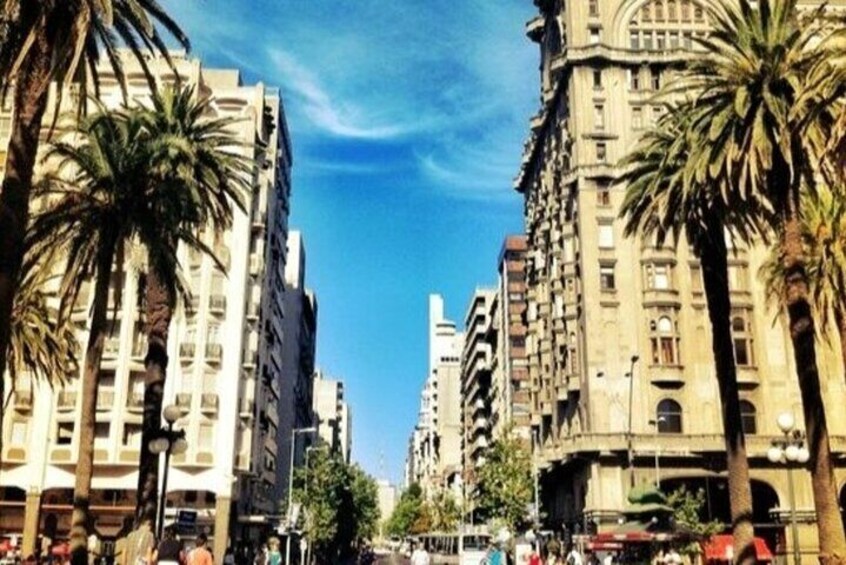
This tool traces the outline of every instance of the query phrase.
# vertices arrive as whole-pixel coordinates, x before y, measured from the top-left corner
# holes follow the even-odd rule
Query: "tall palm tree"
[[[839,337],[842,362],[846,369],[846,201],[827,188],[820,185],[816,194],[804,194],[802,201],[802,232],[813,310],[824,336],[828,337],[832,322]],[[783,309],[784,292],[784,271],[777,248],[760,269],[760,274],[772,303]]]
[[[739,393],[730,318],[731,310],[728,276],[728,251],[725,237],[728,228],[745,240],[760,227],[749,221],[748,206],[738,199],[726,201],[718,187],[697,183],[686,169],[692,147],[699,142],[689,129],[689,105],[669,107],[655,129],[649,130],[620,164],[627,170],[618,180],[626,183],[626,193],[620,214],[626,221],[625,230],[626,236],[655,237],[661,244],[669,235],[676,246],[683,234],[701,261],[704,287],[711,326],[712,348],[720,399],[722,421],[727,455],[728,482],[735,554],[737,563],[752,563],[756,561],[752,520],[752,498],[745,439],[742,423]]]
[[[712,35],[699,41],[703,54],[691,59],[683,86],[694,89],[697,109],[692,125],[702,143],[692,149],[690,166],[700,183],[716,182],[721,187],[773,210],[775,232],[779,235],[780,259],[784,268],[784,294],[810,452],[810,467],[820,543],[820,557],[823,562],[846,560],[846,540],[839,512],[827,423],[816,356],[814,318],[811,308],[807,266],[804,258],[799,200],[803,183],[813,191],[815,182],[813,166],[821,160],[815,149],[820,146],[813,92],[819,87],[810,71],[818,67],[825,51],[814,46],[824,31],[810,20],[799,21],[794,0],[741,0],[711,9]]]
[[[117,44],[127,45],[145,70],[144,51],[157,52],[168,58],[167,49],[158,28],[163,28],[183,46],[189,48],[187,37],[156,0],[6,0],[0,7],[0,75],[3,79],[2,95],[11,86],[13,106],[11,137],[5,157],[5,173],[0,191],[0,369],[6,366],[7,347],[10,337],[10,319],[24,251],[24,237],[29,219],[29,205],[34,168],[43,118],[47,109],[50,82],[57,81],[61,85],[77,81],[84,90],[90,77],[97,85],[96,63],[102,52],[110,62],[121,83],[123,78]],[[0,397],[3,397],[3,382],[0,378]],[[3,412],[0,403],[0,423]]]
[[[76,565],[88,563],[86,543],[90,521],[89,506],[91,486],[98,377],[104,344],[108,331],[109,287],[113,268],[121,270],[124,245],[137,236],[132,213],[145,205],[144,192],[139,186],[149,161],[142,135],[143,123],[130,112],[104,112],[82,120],[74,132],[76,139],[53,144],[46,154],[47,161],[56,163],[55,172],[49,175],[38,195],[47,204],[35,218],[30,231],[36,241],[44,241],[46,247],[60,248],[67,258],[62,292],[73,303],[84,280],[94,277],[93,302],[81,384],[82,407],[79,428],[79,448],[74,492],[71,537],[72,562]]]
[[[200,237],[202,230],[209,227],[218,234],[231,226],[234,205],[244,211],[251,172],[248,160],[236,152],[240,144],[232,129],[234,122],[232,118],[216,118],[208,97],[197,97],[193,88],[180,88],[153,94],[152,107],[141,112],[149,145],[150,163],[147,179],[147,205],[136,217],[140,242],[148,249],[148,271],[146,281],[146,326],[148,350],[145,360],[144,412],[136,514],[138,522],[156,520],[158,473],[158,456],[149,451],[149,442],[160,427],[164,387],[168,361],[167,348],[168,334],[178,292],[182,291],[178,275],[177,247],[180,243],[213,257],[218,267],[225,272],[225,267]]]

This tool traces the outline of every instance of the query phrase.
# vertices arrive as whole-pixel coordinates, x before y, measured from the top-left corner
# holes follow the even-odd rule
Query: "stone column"
[[[24,521],[22,545],[22,554],[24,558],[35,553],[35,547],[37,538],[40,515],[41,492],[36,490],[27,493],[24,516]]]
[[[231,497],[216,496],[215,513],[213,552],[215,563],[222,563],[225,552],[228,545],[231,504]]]

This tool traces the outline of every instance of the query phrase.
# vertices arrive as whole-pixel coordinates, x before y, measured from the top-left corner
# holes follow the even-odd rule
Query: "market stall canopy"
[[[706,559],[710,561],[734,561],[733,540],[733,535],[714,535],[704,545],[704,551]],[[755,537],[754,544],[757,562],[769,562],[773,561],[774,557],[763,538]]]

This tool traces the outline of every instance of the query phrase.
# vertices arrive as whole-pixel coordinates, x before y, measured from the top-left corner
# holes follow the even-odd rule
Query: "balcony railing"
[[[32,409],[33,399],[33,394],[31,390],[16,390],[14,393],[14,406],[17,411],[28,411]]]
[[[218,362],[222,359],[223,349],[222,344],[212,343],[208,343],[206,346],[206,356],[207,360],[214,362]]]
[[[133,341],[132,354],[133,359],[141,359],[145,358],[148,348],[146,339],[140,338]]]
[[[192,395],[191,393],[176,393],[175,403],[176,405],[183,413],[187,413],[191,407]]]
[[[218,409],[218,395],[215,393],[203,393],[201,397],[201,411],[207,413],[216,413]]]
[[[196,350],[196,344],[191,342],[186,342],[181,344],[180,345],[180,357],[183,359],[189,359],[194,357]]]
[[[127,407],[130,412],[137,412],[143,410],[144,402],[144,396],[143,392],[130,392],[127,398]]]
[[[70,410],[74,408],[76,404],[77,393],[74,391],[60,391],[58,396],[57,403],[57,408],[60,410]]]
[[[246,315],[248,319],[255,320],[260,317],[260,303],[250,301],[247,305],[247,313]]]
[[[249,257],[249,274],[255,276],[259,275],[263,267],[263,258],[257,253],[252,253]]]
[[[115,358],[118,356],[120,348],[120,341],[118,337],[107,337],[104,342],[103,353],[103,358]]]
[[[242,418],[253,418],[255,413],[255,401],[246,399],[241,401],[239,409],[239,416]]]
[[[97,411],[107,411],[111,410],[114,404],[115,395],[114,391],[106,390],[102,390],[97,392]]]
[[[225,313],[226,307],[226,296],[222,294],[212,294],[209,299],[209,306],[210,312],[217,314]]]

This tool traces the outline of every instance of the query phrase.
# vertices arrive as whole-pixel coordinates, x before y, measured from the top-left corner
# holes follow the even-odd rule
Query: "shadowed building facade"
[[[612,182],[622,171],[615,165],[663,111],[653,98],[709,27],[705,5],[693,0],[588,0],[572,3],[556,0],[534,0],[540,14],[527,24],[527,33],[540,47],[541,110],[531,121],[531,131],[515,186],[524,198],[525,227],[528,240],[526,274],[528,307],[526,348],[531,389],[531,424],[535,457],[541,468],[542,499],[549,526],[569,534],[614,528],[631,483],[654,482],[658,476],[665,492],[683,484],[707,492],[707,512],[716,519],[728,520],[724,443],[701,266],[685,241],[657,246],[655,241],[624,238],[618,216],[625,188]],[[767,304],[757,274],[768,252],[762,247],[730,244],[729,271],[732,333],[751,468],[756,528],[780,554],[788,551],[784,536],[789,507],[786,469],[765,458],[771,441],[782,436],[775,423],[778,414],[791,411],[801,424],[802,410],[789,336],[784,323]],[[840,486],[846,478],[846,414],[836,408],[844,399],[843,366],[834,349],[820,343],[819,362]],[[810,477],[805,470],[794,472],[802,548],[810,563],[816,545]]]

